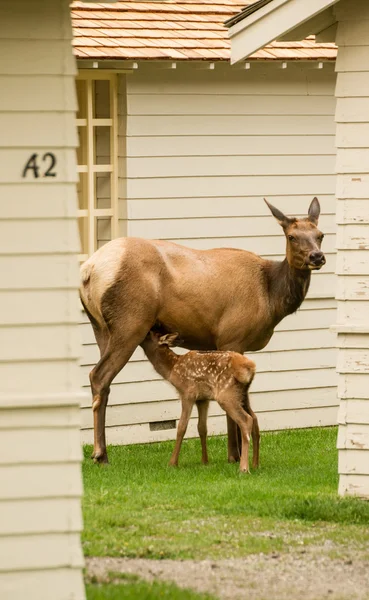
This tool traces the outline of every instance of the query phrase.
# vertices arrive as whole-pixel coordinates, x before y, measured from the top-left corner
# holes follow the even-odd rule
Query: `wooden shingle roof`
[[[128,0],[114,4],[73,2],[71,8],[74,37],[74,51],[78,59],[111,60],[160,60],[167,59],[177,61],[202,60],[214,61],[230,59],[230,43],[224,22],[240,12],[249,2],[242,0],[172,0],[157,2],[139,2],[135,0]],[[251,60],[334,60],[336,56],[336,46],[331,43],[315,43],[313,37],[299,42],[273,42],[250,57]]]

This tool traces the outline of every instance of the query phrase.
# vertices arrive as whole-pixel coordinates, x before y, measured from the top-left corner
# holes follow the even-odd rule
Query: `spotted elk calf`
[[[176,444],[169,465],[177,466],[182,442],[194,404],[198,407],[198,428],[202,449],[202,460],[204,464],[208,463],[207,444],[207,414],[210,400],[216,400],[229,417],[239,426],[242,440],[240,463],[240,472],[249,472],[249,461],[248,457],[250,434],[253,440],[253,467],[257,467],[259,463],[259,430],[257,417],[251,408],[248,393],[249,387],[253,379],[255,371],[255,365],[252,361],[240,354],[232,351],[216,352],[191,351],[181,357],[171,350],[170,346],[176,345],[178,338],[178,333],[162,335],[158,332],[150,331],[141,345],[146,355],[158,373],[175,387],[179,393],[182,406],[182,411],[177,430]]]

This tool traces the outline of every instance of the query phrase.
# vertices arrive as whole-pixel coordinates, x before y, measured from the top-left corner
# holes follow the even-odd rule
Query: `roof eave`
[[[339,0],[304,0],[271,0],[271,1],[239,22],[230,27],[229,32],[229,36],[231,40],[231,65],[245,59],[255,52],[264,47],[271,42],[284,35],[296,28],[338,2]]]

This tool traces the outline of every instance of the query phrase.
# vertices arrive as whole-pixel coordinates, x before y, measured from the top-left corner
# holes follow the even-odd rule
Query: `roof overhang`
[[[231,41],[231,64],[234,64],[246,58],[269,43],[279,38],[288,39],[295,41],[302,39],[312,34],[319,34],[330,29],[332,34],[336,21],[332,7],[340,0],[272,0],[261,2],[255,2],[255,11],[252,10],[253,5],[249,6],[244,19],[241,14],[225,23],[230,27],[229,34]]]

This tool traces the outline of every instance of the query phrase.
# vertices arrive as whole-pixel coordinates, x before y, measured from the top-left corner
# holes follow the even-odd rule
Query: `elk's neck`
[[[276,324],[281,321],[284,317],[295,312],[301,305],[308,291],[311,277],[311,271],[296,269],[289,265],[287,259],[281,262],[269,262],[266,269],[268,285],[268,292],[270,300],[272,313]]]
[[[173,352],[168,346],[161,346],[155,347],[149,343],[142,342],[142,347],[147,357],[155,369],[164,379],[169,380],[171,375],[172,370],[176,363],[178,359],[178,355]]]

